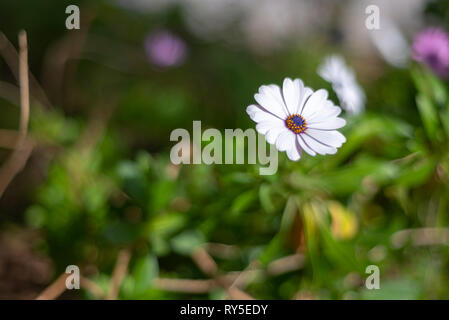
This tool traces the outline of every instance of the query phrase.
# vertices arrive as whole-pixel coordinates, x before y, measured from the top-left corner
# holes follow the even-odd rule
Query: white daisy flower
[[[357,82],[353,70],[346,65],[342,57],[335,55],[327,57],[322,65],[318,69],[318,73],[323,79],[332,84],[332,88],[336,93],[342,107],[348,112],[352,114],[357,114],[363,111],[365,106],[365,93]]]
[[[336,130],[344,126],[347,122],[338,116],[342,110],[327,99],[329,93],[323,89],[315,91],[305,86],[300,79],[293,80],[286,78],[283,83],[283,88],[273,84],[261,86],[254,97],[258,104],[249,105],[246,110],[252,120],[257,123],[256,129],[259,133],[264,135],[268,143],[274,144],[279,151],[286,151],[287,155],[290,160],[296,161],[300,159],[303,150],[312,156],[330,154],[335,154],[337,150],[346,140],[344,136]]]

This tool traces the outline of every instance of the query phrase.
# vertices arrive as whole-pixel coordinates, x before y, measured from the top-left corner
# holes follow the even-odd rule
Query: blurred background
[[[445,78],[413,60],[411,50],[415,34],[429,26],[449,30],[449,2],[445,0],[346,1],[320,0],[213,0],[23,1],[1,0],[0,13],[0,299],[173,299],[449,299],[449,119],[448,84]],[[273,176],[260,176],[257,165],[173,165],[169,160],[171,131],[178,127],[191,131],[193,120],[202,120],[202,128],[255,128],[245,110],[261,84],[281,84],[285,77],[300,78],[312,89],[327,88],[334,103],[340,104],[330,85],[318,76],[317,69],[325,57],[339,53],[353,70],[366,95],[366,111],[356,115],[342,114],[349,124],[341,130],[348,140],[335,156],[305,156],[298,162],[290,162],[284,153],[279,153],[279,171]],[[27,31],[30,78],[30,111],[27,134],[21,148],[17,148],[21,115],[18,75],[18,32]],[[81,275],[81,290],[65,290],[64,276],[67,265],[78,265]],[[80,30],[66,30],[66,6],[79,5],[81,18]],[[380,290],[369,290],[365,287],[366,267],[373,264],[380,268]],[[365,26],[367,5],[379,6],[380,30],[368,30]]]

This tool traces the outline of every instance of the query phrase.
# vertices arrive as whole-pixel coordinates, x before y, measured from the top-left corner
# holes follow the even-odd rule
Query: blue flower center
[[[307,128],[305,119],[300,115],[296,114],[293,114],[288,117],[285,121],[285,123],[288,129],[289,129],[296,134],[298,134],[304,132]]]

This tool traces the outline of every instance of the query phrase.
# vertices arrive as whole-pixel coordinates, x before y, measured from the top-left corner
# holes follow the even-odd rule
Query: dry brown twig
[[[216,283],[226,290],[227,294],[231,299],[240,300],[251,300],[255,299],[245,292],[244,292],[235,286],[233,286],[233,282],[231,282],[225,277],[220,276],[219,273],[218,267],[213,259],[209,254],[204,247],[198,247],[192,254],[192,258],[199,268],[207,275],[214,279]]]
[[[14,76],[19,83],[20,81],[20,51],[18,53],[14,46],[10,43],[4,34],[0,31],[0,54],[3,58],[6,63]],[[41,105],[47,107],[47,108],[51,106],[49,100],[44,91],[39,84],[35,77],[28,71],[30,80],[31,90],[34,97],[38,100]],[[20,45],[20,39],[19,41],[19,47]]]
[[[267,273],[272,276],[276,276],[292,271],[298,270],[304,265],[305,259],[304,254],[295,254],[280,258],[271,262],[267,267]]]
[[[15,148],[11,155],[6,162],[0,169],[0,198],[6,189],[18,172],[22,170],[26,163],[31,153],[33,147],[32,144],[26,143],[30,110],[29,101],[28,57],[26,32],[22,30],[19,34],[19,73],[20,95],[20,117],[19,130]]]
[[[217,257],[223,259],[234,259],[238,257],[240,253],[240,251],[238,247],[233,245],[228,245],[226,244],[209,242],[205,244],[205,248],[209,254],[213,255],[211,256]]]
[[[180,279],[156,278],[153,283],[155,287],[161,290],[184,293],[201,294],[207,293],[218,287],[225,289],[227,295],[230,299],[241,300],[253,300],[254,298],[243,290],[252,276],[259,276],[265,273],[269,275],[277,275],[294,270],[299,269],[302,265],[303,261],[303,257],[297,254],[281,258],[272,262],[265,272],[258,261],[252,261],[244,271],[238,271],[220,275],[218,267],[212,258],[202,246],[192,253],[192,258],[201,270],[211,278],[198,280],[194,279]],[[131,255],[128,249],[123,249],[119,254],[117,260],[111,279],[111,283],[106,298],[110,300],[117,298],[123,279],[127,273],[129,262]],[[56,299],[66,290],[65,283],[68,274],[63,274],[57,279],[38,296],[37,299]],[[101,299],[105,297],[104,291],[93,281],[85,277],[81,276],[80,281],[81,287],[92,294],[97,299]],[[287,267],[277,268],[277,266],[287,264]]]
[[[175,279],[161,278],[157,278],[154,282],[155,287],[161,290],[176,292],[200,294],[209,292],[217,286],[216,281],[212,279],[201,280],[187,279]]]
[[[115,267],[112,275],[109,290],[106,297],[109,300],[113,300],[117,299],[120,287],[127,272],[129,262],[131,255],[129,249],[124,249],[119,252]],[[52,300],[58,298],[66,289],[66,280],[69,274],[63,273],[38,296],[35,300]],[[80,286],[84,289],[89,292],[97,299],[101,299],[105,297],[105,294],[101,287],[91,280],[83,276],[80,276]]]
[[[37,296],[35,300],[52,300],[57,299],[60,295],[64,293],[67,288],[66,285],[66,281],[69,274],[63,273],[52,283]],[[89,279],[83,276],[80,276],[80,286],[84,289],[92,294],[96,299],[100,299],[104,298],[105,294],[101,287],[99,287],[96,283]]]
[[[69,274],[63,273],[35,299],[38,300],[53,300],[59,297],[66,289],[66,280]]]
[[[429,246],[434,245],[449,244],[449,228],[439,227],[428,227],[424,228],[406,229],[395,232],[391,237],[390,242],[394,248],[402,248],[408,243],[414,246]]]
[[[187,279],[175,279],[159,278],[155,279],[154,284],[158,289],[163,290],[177,292],[198,294],[207,293],[218,287],[224,288],[229,298],[241,300],[244,299],[255,299],[244,291],[245,288],[252,279],[268,276],[278,276],[285,273],[300,269],[304,263],[304,256],[301,254],[295,254],[283,257],[273,261],[264,269],[258,260],[253,261],[242,271],[236,271],[220,275],[218,267],[215,262],[205,249],[201,247],[192,253],[192,259],[205,274],[212,278],[210,279],[199,280]]]
[[[16,146],[18,141],[19,136],[19,132],[17,130],[1,129],[0,130],[0,148],[11,149],[15,149]],[[28,144],[29,145],[35,143],[28,136],[27,138],[24,142],[24,144]]]
[[[97,299],[104,299],[105,295],[105,293],[101,287],[91,280],[85,277],[81,276],[80,279],[80,286],[84,289],[89,292]]]
[[[22,145],[24,140],[26,137],[28,129],[29,115],[30,108],[29,103],[29,82],[28,59],[28,54],[27,37],[26,33],[23,29],[19,34],[19,46],[20,50],[19,55],[19,74],[21,111],[20,123],[19,132],[19,138],[18,145]]]
[[[218,267],[213,259],[209,254],[203,247],[200,247],[195,250],[194,250],[192,254],[192,258],[193,260],[200,269],[202,272],[211,277],[215,277],[217,275],[218,271]]]
[[[303,256],[299,254],[290,255],[276,260],[269,264],[266,271],[262,269],[258,261],[252,261],[244,271],[229,272],[220,276],[218,267],[215,262],[205,250],[201,247],[194,251],[192,258],[201,270],[212,279],[180,279],[158,278],[154,279],[154,286],[161,290],[184,293],[201,294],[207,293],[218,287],[225,288],[228,298],[238,300],[253,300],[254,298],[241,289],[247,286],[248,280],[254,276],[259,276],[265,273],[269,275],[277,275],[301,268],[303,261]],[[118,256],[111,280],[111,284],[107,295],[107,299],[116,299],[118,295],[121,284],[127,272],[129,261],[131,256],[129,250],[123,249]],[[66,289],[65,282],[68,274],[62,274],[36,298],[42,300],[57,299]],[[81,275],[80,282],[81,287],[92,294],[97,299],[103,299],[106,293],[93,281]]]
[[[127,272],[129,262],[131,255],[129,249],[122,249],[119,253],[115,267],[112,276],[109,289],[107,296],[107,300],[113,300],[117,299],[122,281],[125,276]]]
[[[251,278],[252,278],[256,276],[260,276],[263,272],[263,271],[260,265],[259,261],[255,260],[256,261],[253,261],[241,272],[239,274],[232,283],[231,287],[237,287],[241,289],[247,288],[246,287]]]

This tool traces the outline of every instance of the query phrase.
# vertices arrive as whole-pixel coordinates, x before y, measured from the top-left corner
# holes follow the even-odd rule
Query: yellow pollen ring
[[[285,121],[285,123],[288,129],[289,129],[296,134],[298,134],[303,133],[306,129],[307,127],[305,119],[300,115],[296,114],[291,114]]]

